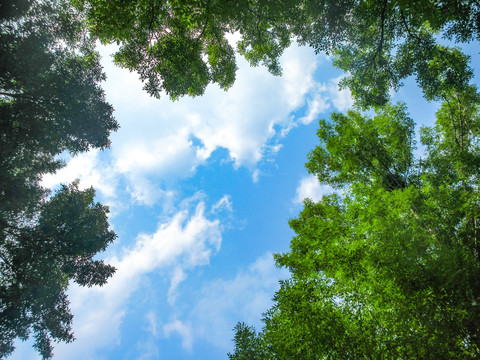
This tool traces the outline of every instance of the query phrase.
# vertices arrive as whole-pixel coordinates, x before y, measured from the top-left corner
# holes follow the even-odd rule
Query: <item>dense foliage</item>
[[[480,356],[480,223],[479,182],[480,160],[480,96],[471,85],[462,94],[451,93],[438,111],[435,127],[421,129],[421,141],[426,150],[422,158],[414,158],[414,125],[402,104],[379,108],[372,118],[353,110],[346,114],[334,113],[329,121],[321,120],[318,135],[321,143],[309,155],[308,170],[317,176],[320,183],[334,187],[338,193],[324,196],[318,204],[307,199],[299,216],[289,222],[295,233],[289,253],[275,255],[276,263],[291,270],[291,279],[282,282],[274,298],[274,306],[265,314],[263,331],[258,335],[240,323],[236,329],[235,350],[230,359],[248,359],[240,355],[253,345],[264,359],[285,359],[356,358],[475,359]],[[246,328],[250,330],[250,338],[241,337]]]
[[[108,135],[118,127],[99,83],[104,79],[93,40],[121,45],[114,59],[118,65],[138,72],[149,94],[159,97],[163,91],[174,100],[184,95],[201,95],[210,82],[227,90],[235,81],[237,51],[253,65],[264,64],[272,74],[280,74],[279,56],[293,41],[333,55],[334,64],[347,72],[342,84],[351,89],[358,109],[320,121],[320,145],[310,154],[307,168],[323,183],[338,190],[317,203],[306,200],[303,212],[289,223],[296,233],[288,253],[275,256],[278,265],[289,268],[293,277],[282,283],[273,307],[264,315],[265,328],[259,333],[242,323],[237,324],[233,359],[404,358],[479,358],[480,348],[480,267],[478,175],[480,166],[479,117],[480,96],[471,83],[473,74],[466,55],[445,43],[480,40],[480,3],[476,0],[171,0],[69,0],[17,0],[0,3],[0,288],[0,357],[12,352],[15,338],[25,339],[33,332],[36,347],[44,358],[52,357],[51,341],[72,341],[71,318],[65,293],[70,280],[87,286],[104,284],[115,269],[92,258],[114,240],[115,234],[108,229],[107,208],[94,202],[94,189],[80,191],[77,183],[62,187],[53,197],[39,185],[43,174],[56,171],[63,164],[55,157],[65,151],[75,153],[109,146]],[[426,150],[424,156],[415,158],[414,125],[403,104],[389,105],[389,93],[410,76],[414,76],[427,99],[441,102],[435,127],[421,130],[421,141]],[[360,111],[372,107],[372,117]],[[237,46],[228,41],[238,36]]]
[[[64,186],[49,200],[42,199],[31,214],[21,213],[1,226],[2,234],[0,252],[0,353],[2,357],[13,351],[13,342],[16,337],[26,341],[32,331],[35,339],[35,347],[44,358],[50,358],[52,354],[51,340],[70,342],[74,339],[71,329],[72,318],[66,293],[69,281],[73,280],[83,286],[103,285],[116,269],[102,261],[91,259],[99,252],[104,250],[117,236],[109,228],[107,217],[108,208],[93,201],[95,192],[92,188],[80,192],[77,182],[68,186]]]
[[[335,54],[335,64],[351,74],[343,81],[352,91],[359,103],[365,106],[383,104],[388,101],[390,88],[398,88],[406,77],[415,74],[428,99],[436,97],[434,89],[468,85],[469,76],[465,72],[466,58],[460,51],[437,44],[436,39],[442,37],[456,41],[469,41],[480,37],[480,3],[476,0],[430,0],[324,0],[184,0],[180,1],[140,0],[121,1],[99,0],[71,0],[80,8],[86,11],[91,32],[105,43],[120,43],[120,49],[115,56],[116,63],[140,74],[148,93],[158,97],[163,90],[173,99],[186,95],[201,95],[210,81],[225,89],[234,83],[236,69],[234,44],[228,41],[233,33],[240,36],[235,49],[253,65],[264,64],[272,74],[280,74],[279,56],[293,41],[313,47],[316,51]]]
[[[71,279],[85,286],[102,285],[113,273],[115,268],[92,259],[95,254],[104,249],[116,236],[108,229],[107,208],[94,202],[94,189],[80,191],[76,183],[63,187],[51,197],[40,185],[42,174],[54,172],[64,164],[55,157],[65,151],[75,154],[93,148],[106,148],[109,144],[108,135],[119,127],[112,115],[113,109],[106,101],[100,83],[104,78],[94,44],[84,27],[81,14],[63,1],[40,1],[19,0],[0,3],[0,257],[0,358],[12,352],[14,338],[27,339],[32,331],[36,347],[44,358],[50,357],[52,352],[51,341],[71,341],[73,337],[70,326],[72,321],[65,292]]]
[[[318,42],[318,50],[334,49],[334,63],[349,73],[342,84],[349,87],[356,101],[356,109],[343,114],[333,113],[330,120],[321,120],[318,133],[320,144],[309,154],[308,171],[316,175],[320,183],[335,188],[337,193],[324,196],[318,204],[306,199],[303,212],[289,223],[295,233],[289,253],[275,255],[276,264],[290,269],[291,278],[283,282],[274,297],[274,306],[264,314],[264,327],[260,333],[240,322],[235,329],[235,348],[229,359],[248,359],[253,352],[260,359],[347,359],[368,358],[475,359],[480,357],[480,245],[479,241],[480,95],[471,82],[473,71],[468,65],[468,57],[457,48],[450,48],[437,42],[442,36],[451,41],[479,40],[479,3],[475,1],[352,1],[348,18],[352,28],[346,29],[340,42],[326,46],[323,40]],[[424,155],[415,158],[415,124],[403,104],[389,105],[389,91],[399,87],[403,78],[415,75],[426,99],[440,101],[434,128],[421,128],[420,137]],[[362,110],[369,109],[375,116],[367,116]]]

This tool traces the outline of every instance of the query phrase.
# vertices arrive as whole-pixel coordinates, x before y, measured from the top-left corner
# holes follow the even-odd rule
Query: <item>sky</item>
[[[262,67],[251,67],[241,58],[236,58],[239,68],[234,86],[226,92],[211,84],[202,97],[181,99],[173,103],[165,95],[159,100],[148,96],[136,74],[113,66],[110,54],[116,49],[112,46],[99,47],[107,80],[103,85],[107,99],[113,106],[120,129],[111,136],[112,146],[104,151],[91,151],[72,158],[65,156],[67,166],[55,174],[43,177],[43,185],[54,189],[77,178],[82,188],[93,186],[97,192],[97,200],[110,206],[109,222],[119,237],[100,257],[117,268],[116,273],[104,287],[83,288],[71,284],[68,294],[74,316],[73,327],[76,341],[70,344],[55,344],[54,359],[126,359],[131,360],[166,359],[226,359],[228,352],[233,350],[233,328],[239,320],[260,329],[262,315],[271,305],[279,280],[288,278],[288,272],[275,266],[272,253],[287,252],[293,233],[287,222],[300,212],[304,197],[317,201],[331,189],[321,186],[304,168],[308,153],[317,145],[318,118],[327,118],[332,111],[346,111],[353,103],[348,90],[339,90],[338,83],[343,75],[325,55],[315,55],[311,48],[291,46],[281,58],[283,77],[273,77]],[[432,125],[437,104],[425,102],[413,79],[407,79],[406,84],[393,99],[406,101],[412,117],[419,124]],[[17,344],[17,349],[9,359],[39,359],[29,342]],[[465,48],[473,57],[473,67],[478,70],[478,48],[472,45]]]

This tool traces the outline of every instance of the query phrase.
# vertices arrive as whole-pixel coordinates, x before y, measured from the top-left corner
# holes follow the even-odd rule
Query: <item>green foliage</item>
[[[38,188],[37,183],[42,174],[55,171],[62,165],[53,158],[67,149],[73,154],[93,148],[104,148],[109,146],[108,135],[119,127],[112,115],[113,109],[106,101],[100,83],[104,78],[94,45],[83,29],[80,14],[61,2],[46,1],[29,5],[15,7],[16,2],[9,2],[11,7],[19,11],[12,13],[7,11],[0,20],[0,126],[2,130],[0,136],[0,186],[5,190],[0,193],[1,213],[22,209]]]
[[[341,193],[325,195],[319,203],[305,200],[303,212],[289,223],[297,235],[292,239],[289,253],[275,255],[277,264],[288,268],[292,275],[290,280],[282,282],[273,306],[265,315],[263,331],[257,336],[272,359],[366,358],[371,359],[400,358],[433,359],[474,359],[480,356],[480,304],[479,181],[480,152],[479,133],[480,98],[474,87],[470,86],[462,93],[449,93],[437,114],[436,127],[422,130],[421,140],[427,151],[422,158],[414,159],[413,124],[403,105],[380,107],[372,119],[352,110],[345,114],[333,114],[329,122],[321,120],[318,135],[321,143],[309,154],[308,171],[317,175],[320,183],[337,188]]]
[[[69,303],[66,294],[70,279],[83,286],[103,285],[115,271],[113,267],[93,258],[99,251],[103,251],[116,237],[115,233],[109,230],[107,218],[108,208],[92,201],[95,193],[92,188],[82,191],[78,189],[78,182],[68,186],[64,186],[50,199],[39,204],[35,212],[29,218],[22,214],[17,223],[2,223],[2,232],[0,240],[0,306],[0,353],[3,357],[13,351],[13,342],[16,337],[26,341],[32,331],[35,339],[35,347],[44,358],[50,358],[52,354],[51,340],[70,342],[74,340],[71,330],[72,316],[68,307]]]
[[[267,352],[263,347],[262,341],[257,334],[254,328],[249,326],[242,322],[238,322],[234,329],[235,333],[234,341],[235,343],[235,350],[234,354],[228,354],[229,360],[265,360],[269,358]]]
[[[48,192],[39,185],[43,174],[54,172],[64,164],[55,157],[67,150],[73,155],[91,148],[104,148],[110,145],[108,135],[119,127],[112,115],[113,109],[105,100],[105,95],[99,84],[104,78],[94,44],[86,32],[81,14],[63,1],[39,1],[17,0],[0,4],[0,256],[0,358],[13,352],[13,342],[17,337],[25,341],[33,332],[36,347],[44,359],[52,356],[52,341],[73,341],[71,329],[72,316],[69,310],[66,289],[71,279],[83,286],[102,285],[114,272],[113,267],[91,259],[113,241],[115,234],[108,229],[107,208],[93,202],[94,189],[79,191],[77,183],[63,187],[50,198]]]
[[[476,1],[370,0],[358,2],[346,1],[303,1],[288,5],[268,31],[283,21],[297,41],[334,55],[334,64],[348,73],[340,85],[349,87],[356,102],[356,110],[332,114],[330,120],[320,120],[319,137],[320,143],[308,156],[307,168],[324,185],[332,186],[338,193],[326,195],[317,204],[307,199],[299,216],[289,222],[296,235],[292,240],[289,253],[275,255],[276,264],[290,269],[291,279],[281,282],[272,307],[264,315],[264,327],[259,334],[244,325],[236,328],[234,357],[245,349],[253,349],[262,354],[268,350],[268,359],[475,359],[480,357],[480,257],[479,232],[480,98],[476,88],[470,84],[473,74],[468,57],[457,48],[441,45],[436,41],[442,38],[459,42],[479,40],[480,4]],[[421,129],[421,141],[426,153],[415,159],[414,125],[403,104],[389,105],[390,92],[402,86],[402,80],[414,75],[426,99],[441,102],[434,127]],[[369,109],[375,114],[370,117],[359,111]]]
[[[390,89],[398,89],[406,77],[414,74],[428,99],[437,99],[450,88],[461,92],[473,75],[467,65],[467,57],[457,50],[436,44],[439,37],[462,42],[480,39],[480,6],[476,0],[427,1],[423,0],[369,0],[365,1],[343,0],[338,1],[294,0],[220,1],[216,0],[160,1],[134,0],[130,1],[84,0],[70,0],[79,8],[86,12],[91,32],[104,43],[118,43],[122,45],[114,58],[118,65],[139,73],[147,91],[158,98],[162,90],[174,100],[184,95],[200,96],[211,81],[226,89],[234,83],[236,70],[234,48],[226,41],[230,35],[236,33],[240,35],[236,50],[255,66],[263,63],[272,74],[281,75],[279,57],[292,41],[313,47],[316,52],[335,54],[334,64],[350,74],[342,84],[350,88],[359,105],[364,107],[384,105],[388,101]]]
[[[358,112],[350,111],[345,115],[340,113],[333,113],[331,123],[321,119],[318,135],[322,142],[309,156],[308,170],[318,176],[320,182],[325,182],[336,188],[346,186],[361,180],[367,182],[374,182],[382,184],[391,189],[406,186],[406,181],[413,161],[412,152],[414,145],[414,122],[408,117],[404,104],[395,106],[387,106],[379,110],[373,120],[363,116]]]
[[[225,2],[192,0],[188,1],[110,1],[94,0],[90,1],[74,0],[74,4],[86,11],[91,32],[104,43],[118,42],[122,44],[114,59],[118,65],[139,73],[141,80],[145,82],[145,89],[152,95],[158,98],[163,90],[174,100],[186,94],[193,96],[202,95],[209,82],[218,83],[221,88],[228,89],[235,80],[236,63],[233,49],[224,36],[229,26],[225,20],[229,13],[238,11],[235,7]]]

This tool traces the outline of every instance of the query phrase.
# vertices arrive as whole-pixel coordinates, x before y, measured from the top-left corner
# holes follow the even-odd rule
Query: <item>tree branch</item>
[[[385,30],[384,32],[385,22],[386,13],[388,2],[388,0],[384,0],[382,12],[381,17],[381,22],[380,26],[381,28],[380,41],[374,54],[372,61],[373,61],[374,71],[376,71],[376,61],[377,55],[381,56],[383,49],[384,38]]]

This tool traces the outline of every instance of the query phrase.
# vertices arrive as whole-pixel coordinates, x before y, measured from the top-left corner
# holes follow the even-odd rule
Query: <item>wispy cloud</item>
[[[221,227],[218,219],[208,219],[204,201],[197,201],[192,208],[183,209],[174,214],[170,219],[159,224],[157,230],[151,234],[140,234],[137,238],[134,246],[125,249],[118,255],[106,260],[117,268],[117,272],[103,288],[84,288],[73,285],[69,292],[72,310],[75,315],[74,322],[74,329],[77,340],[72,344],[60,344],[55,348],[56,359],[96,359],[96,349],[114,345],[120,340],[119,329],[125,315],[129,300],[142,284],[142,277],[154,271],[163,273],[167,276],[172,276],[169,297],[173,304],[177,285],[187,277],[189,269],[209,264],[211,256],[218,252],[222,241]],[[184,337],[187,332],[187,328],[174,323],[162,330],[167,333],[177,331]],[[149,325],[152,333],[157,333],[156,318],[150,314]],[[187,348],[191,342],[187,339],[184,344]]]
[[[335,190],[331,187],[327,185],[321,185],[315,175],[310,175],[301,179],[298,186],[296,190],[296,196],[293,203],[302,203],[304,199],[308,198],[316,202],[320,201],[323,195],[329,194],[334,192]]]
[[[207,342],[225,351],[231,350],[231,340],[233,336],[233,328],[237,321],[241,320],[258,327],[261,314],[271,306],[273,295],[279,286],[278,280],[288,278],[288,271],[276,268],[271,253],[266,253],[245,269],[240,269],[234,278],[211,280],[202,287],[198,300],[191,313],[185,315],[193,325],[194,333],[194,339]]]
[[[192,328],[190,324],[183,323],[182,321],[176,319],[164,325],[163,330],[166,337],[170,337],[172,333],[177,333],[182,339],[182,346],[185,350],[190,351],[192,350],[193,340],[192,332]]]

